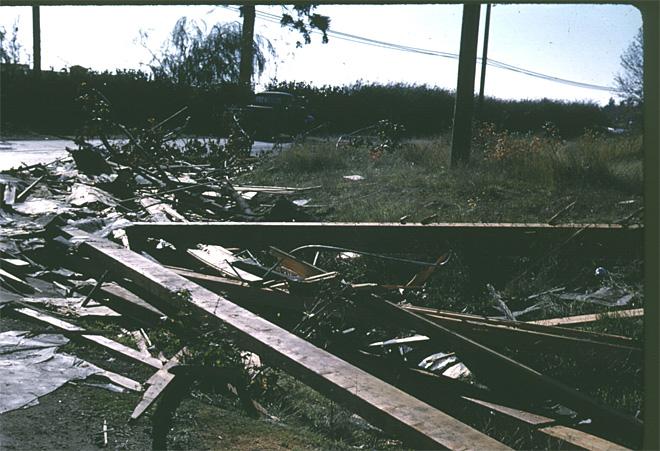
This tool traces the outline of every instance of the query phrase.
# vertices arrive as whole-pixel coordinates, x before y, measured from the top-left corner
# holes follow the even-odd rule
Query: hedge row
[[[76,71],[70,73],[44,72],[39,80],[26,73],[0,68],[0,128],[4,134],[30,132],[61,134],[72,134],[81,126],[83,119],[80,105],[75,102],[83,82],[101,91],[111,103],[114,119],[128,126],[137,127],[144,126],[149,118],[163,119],[184,106],[190,107],[187,113],[191,118],[188,131],[199,134],[224,134],[222,115],[228,106],[245,102],[245,93],[236,85],[227,84],[208,89],[201,89],[176,85],[162,80],[154,81],[141,71],[118,71],[113,74]],[[394,84],[384,85],[359,83],[340,87],[326,86],[318,88],[302,83],[287,82],[271,85],[269,89],[282,90],[306,97],[311,112],[328,133],[345,133],[373,124],[382,119],[387,119],[404,125],[409,135],[422,136],[447,132],[451,127],[454,104],[453,92],[442,89],[416,85]],[[572,138],[587,129],[608,126],[608,116],[602,108],[590,103],[571,103],[547,100],[505,101],[487,98],[480,118],[512,131],[537,131],[547,122],[553,122],[563,136]]]

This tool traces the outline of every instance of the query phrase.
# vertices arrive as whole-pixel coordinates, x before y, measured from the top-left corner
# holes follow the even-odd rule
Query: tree
[[[159,55],[152,53],[152,61],[149,65],[155,79],[164,79],[171,80],[178,84],[189,86],[207,86],[218,83],[239,81],[242,38],[242,29],[239,23],[215,24],[207,33],[202,22],[202,27],[182,16],[176,23],[169,39],[163,46]],[[267,59],[267,54],[274,55],[274,49],[268,40],[257,35],[252,41],[252,63],[259,75],[263,72]],[[146,33],[140,32],[143,40],[147,37]]]
[[[627,104],[634,106],[640,106],[643,102],[643,75],[644,71],[643,40],[642,28],[640,27],[636,36],[629,46],[624,52],[621,57],[621,64],[623,72],[618,74],[615,78],[615,84],[619,92],[618,96]]]
[[[0,27],[0,63],[7,64],[19,64],[22,58],[22,47],[18,41],[18,23],[16,20],[11,29],[11,38],[8,37],[8,33],[4,27]]]
[[[297,31],[302,35],[305,44],[311,43],[311,31],[318,30],[322,32],[322,42],[327,44],[328,40],[327,32],[330,24],[330,18],[313,12],[317,5],[311,4],[297,4],[290,7],[282,5],[283,11],[282,17],[280,22],[283,27],[287,27]],[[241,14],[243,18],[243,33],[244,51],[242,56],[248,61],[254,57],[251,54],[250,46],[245,44],[250,42],[254,33],[254,25],[256,13],[254,4],[241,6]],[[252,67],[248,64],[241,66],[240,83],[246,86],[251,85],[252,77]],[[303,43],[297,40],[296,47],[302,47]]]

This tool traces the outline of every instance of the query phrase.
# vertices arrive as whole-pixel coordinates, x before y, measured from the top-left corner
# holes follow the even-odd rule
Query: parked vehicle
[[[293,95],[285,92],[269,91],[255,94],[253,101],[244,107],[234,108],[230,111],[239,114],[241,123],[244,128],[253,138],[269,141],[293,136],[311,127],[315,118],[309,113],[305,99]]]

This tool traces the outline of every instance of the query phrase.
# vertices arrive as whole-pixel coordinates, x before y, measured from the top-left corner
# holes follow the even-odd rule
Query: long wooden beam
[[[637,309],[632,309],[608,312],[596,314],[589,314],[539,320],[527,322],[528,324],[532,324],[544,326],[559,326],[585,324],[596,322],[604,318],[640,318],[644,316],[644,308],[639,308]]]
[[[567,224],[559,225],[516,223],[450,223],[423,225],[417,224],[339,223],[288,223],[192,222],[187,224],[167,223],[136,223],[128,227],[126,231],[132,243],[138,243],[148,238],[162,238],[175,244],[191,247],[200,242],[222,245],[226,247],[243,247],[267,249],[271,245],[287,251],[302,245],[317,244],[341,246],[365,251],[388,252],[410,252],[430,254],[436,256],[450,248],[459,248],[485,255],[539,255],[559,245],[582,256],[618,256],[641,257],[643,248],[643,226],[624,227],[616,224]]]
[[[81,242],[79,250],[116,274],[128,277],[145,290],[160,298],[192,307],[212,320],[222,322],[237,332],[243,346],[268,360],[388,432],[397,434],[412,444],[426,448],[473,449],[509,449],[504,445],[442,412],[417,399],[252,313],[178,275],[156,263],[106,240],[95,238],[77,229],[66,228],[62,230],[74,241]]]
[[[616,432],[629,440],[641,442],[643,423],[634,417],[619,412],[597,403],[591,398],[572,388],[490,348],[450,329],[414,313],[407,311],[401,307],[388,301],[374,299],[363,303],[362,307],[372,315],[377,315],[400,328],[408,328],[436,340],[443,341],[457,353],[462,361],[489,384],[513,394],[532,396],[541,399],[553,399],[592,419],[595,426],[606,432]]]

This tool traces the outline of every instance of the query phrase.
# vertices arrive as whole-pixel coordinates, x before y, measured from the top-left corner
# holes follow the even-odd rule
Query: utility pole
[[[33,41],[33,74],[36,78],[41,76],[41,48],[40,25],[40,5],[33,5],[32,8]]]
[[[488,50],[489,30],[490,24],[491,4],[489,3],[486,8],[486,12],[485,25],[481,69],[480,88],[478,102],[478,116],[482,117],[483,112],[484,92],[485,80],[486,74],[487,56]]]
[[[469,163],[474,105],[474,87],[479,26],[480,4],[471,4],[463,5],[463,12],[460,49],[459,63],[452,136],[451,166],[455,167],[460,163]]]
[[[243,17],[242,32],[242,39],[240,60],[239,73],[239,83],[243,86],[251,89],[251,85],[253,72],[253,59],[254,53],[253,48],[255,19],[256,13],[254,4],[247,4],[241,7],[241,13]]]

